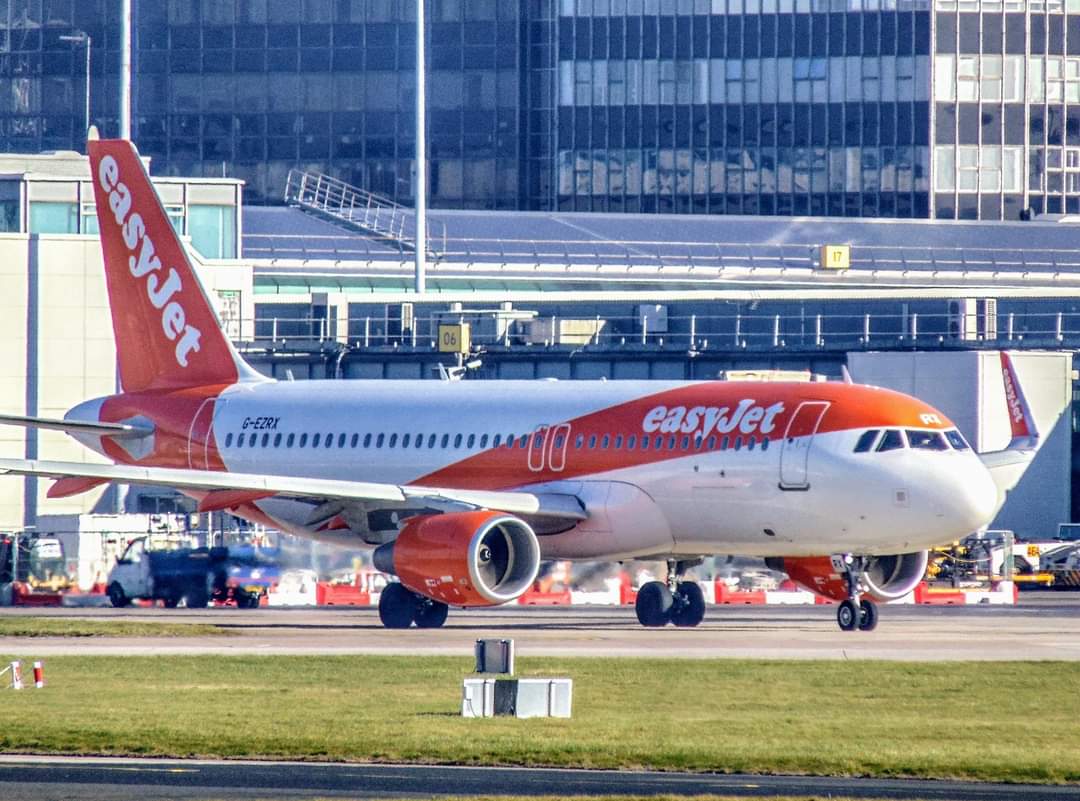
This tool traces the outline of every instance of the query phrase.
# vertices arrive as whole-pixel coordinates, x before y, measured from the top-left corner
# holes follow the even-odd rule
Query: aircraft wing
[[[217,499],[215,504],[202,510],[221,509],[272,496],[313,499],[323,502],[383,502],[408,506],[458,506],[490,509],[528,517],[541,517],[567,521],[581,521],[589,516],[579,499],[571,495],[504,491],[470,490],[216,471],[5,458],[0,458],[0,474],[27,475],[106,482],[170,486],[182,490],[204,491]]]

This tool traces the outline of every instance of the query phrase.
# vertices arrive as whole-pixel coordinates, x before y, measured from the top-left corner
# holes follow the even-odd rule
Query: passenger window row
[[[428,434],[404,434],[390,433],[344,434],[327,433],[275,434],[266,433],[236,434],[230,432],[225,435],[225,448],[237,447],[310,448],[372,448],[433,449],[437,446],[443,448],[472,448],[478,446],[483,449],[489,447],[526,448],[529,435],[507,435],[504,441],[502,434]]]
[[[947,451],[951,449],[958,451],[970,450],[970,447],[958,430],[952,429],[945,431],[914,429],[888,429],[883,432],[879,429],[871,429],[864,432],[857,441],[854,448],[854,453],[883,452],[907,448],[934,451]]]
[[[731,449],[738,451],[745,447],[749,450],[754,450],[758,444],[758,438],[754,436],[744,437],[740,435],[732,437],[712,435],[706,439],[700,435],[657,435],[653,437],[646,435],[630,435],[626,437],[622,435],[598,434],[578,434],[574,443],[575,450],[626,450],[630,451],[689,450],[718,450],[725,451]],[[761,451],[769,450],[769,439],[763,436],[760,441]],[[560,439],[556,439],[554,445],[557,450],[562,447]]]
[[[539,450],[546,446],[548,437],[529,434],[503,436],[499,434],[425,434],[369,433],[364,434],[306,433],[239,433],[228,432],[225,437],[224,448],[270,448],[343,448],[434,449],[486,448],[526,449],[531,438],[533,448]],[[753,450],[759,445],[757,436],[710,436],[707,440],[701,436],[679,435],[644,435],[578,434],[574,441],[574,450],[625,450],[629,451],[690,450],[722,450]],[[551,445],[558,451],[566,445],[565,433],[559,431]],[[765,452],[769,447],[769,438],[761,437],[760,449]]]

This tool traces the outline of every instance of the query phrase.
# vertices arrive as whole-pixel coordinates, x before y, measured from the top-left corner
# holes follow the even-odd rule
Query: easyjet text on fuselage
[[[737,431],[742,434],[749,435],[757,433],[768,434],[774,430],[777,416],[784,411],[784,402],[778,402],[765,406],[752,399],[742,399],[733,407],[694,406],[689,408],[679,405],[670,407],[659,405],[651,409],[644,417],[642,427],[644,432],[679,433],[696,433],[704,437],[714,433],[725,434]]]

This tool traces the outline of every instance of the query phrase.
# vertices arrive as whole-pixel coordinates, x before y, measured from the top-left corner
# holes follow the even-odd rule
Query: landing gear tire
[[[876,628],[878,620],[878,612],[877,605],[871,601],[863,599],[859,605],[859,616],[858,629],[861,631],[871,631]]]
[[[110,601],[113,607],[120,608],[130,605],[131,601],[126,595],[121,585],[117,582],[113,582],[107,589],[107,593]]]
[[[187,608],[206,608],[209,603],[209,595],[205,587],[197,582],[190,587],[185,595],[185,601]]]
[[[419,606],[417,596],[400,583],[393,582],[386,585],[380,595],[379,606],[379,616],[384,627],[392,629],[405,629],[410,627],[416,616]]]
[[[448,605],[437,601],[423,598],[418,602],[414,616],[414,620],[418,628],[438,628],[443,626],[448,616]]]
[[[839,626],[842,631],[854,631],[859,625],[861,617],[859,607],[858,608],[853,600],[846,600],[840,603],[837,612],[837,621]]]
[[[665,583],[657,581],[647,583],[640,588],[635,604],[635,610],[640,624],[647,627],[664,627],[671,619],[674,602],[673,595]]]
[[[694,627],[700,624],[704,618],[706,609],[704,594],[701,588],[696,582],[686,581],[678,583],[674,596],[671,614],[671,620],[677,627]]]

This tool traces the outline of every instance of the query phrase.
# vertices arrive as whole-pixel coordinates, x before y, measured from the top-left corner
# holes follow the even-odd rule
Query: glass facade
[[[756,214],[1016,219],[1026,212],[1080,212],[1080,0],[932,0],[831,0],[428,0],[431,203],[437,207]],[[291,167],[320,170],[404,204],[413,203],[415,0],[146,0],[136,3],[133,132],[158,173],[245,179],[249,202],[278,202]],[[107,135],[116,132],[119,0],[0,0],[0,148],[17,152],[79,148],[84,122],[86,35],[91,43],[91,116]]]
[[[559,22],[558,208],[569,210],[613,210],[749,214],[923,217],[929,213],[930,161],[930,11],[916,3],[838,0],[561,0]]]
[[[1080,1],[1068,0],[937,0],[935,15],[934,98],[934,214],[939,218],[1015,219],[1026,213],[1080,213]]]

